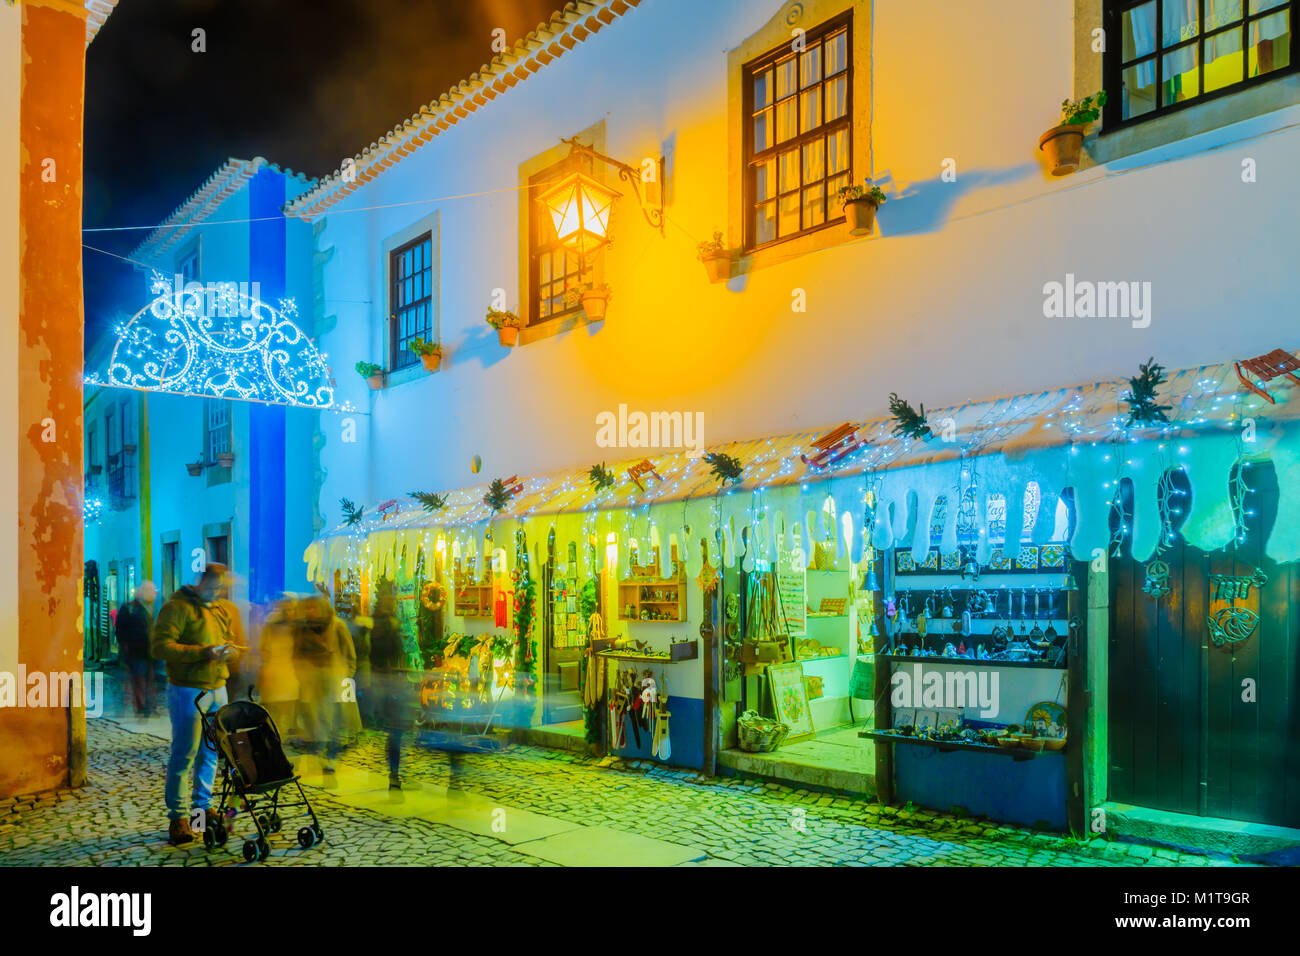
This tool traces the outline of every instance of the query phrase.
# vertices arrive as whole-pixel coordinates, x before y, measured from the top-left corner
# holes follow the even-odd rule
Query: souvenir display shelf
[[[934,748],[941,752],[960,751],[979,752],[1010,757],[1018,762],[1063,753],[1063,750],[1032,750],[1015,747],[1005,747],[991,746],[986,744],[928,739],[894,733],[867,730],[858,732],[858,737],[871,739],[882,742],[907,744]]]
[[[1003,668],[1026,668],[1063,671],[1067,670],[1067,666],[1038,661],[990,660],[935,655],[921,656],[878,653],[875,658],[881,661],[930,664],[941,663],[959,663],[965,666]]]
[[[465,618],[489,618],[493,616],[492,584],[457,583],[454,592],[454,612],[457,616]]]
[[[683,578],[671,579],[635,578],[620,580],[618,588],[617,618],[621,621],[682,623],[686,618],[685,596],[686,586]]]

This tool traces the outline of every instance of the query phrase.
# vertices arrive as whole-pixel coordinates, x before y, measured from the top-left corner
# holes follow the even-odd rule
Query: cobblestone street
[[[852,865],[1035,866],[1232,865],[1230,861],[1128,844],[1094,841],[1085,846],[1067,838],[926,811],[878,806],[873,802],[736,778],[711,778],[657,766],[519,746],[497,753],[458,756],[408,746],[403,757],[404,790],[398,796],[387,793],[382,737],[368,732],[339,762],[336,782],[328,788],[308,757],[303,759],[304,782],[326,834],[325,844],[303,852],[294,844],[295,820],[271,841],[270,866],[367,865]],[[83,789],[0,800],[0,865],[208,866],[241,865],[240,840],[251,827],[239,820],[227,848],[206,852],[199,841],[181,849],[167,846],[162,791],[167,742],[107,718],[89,721],[90,781]]]

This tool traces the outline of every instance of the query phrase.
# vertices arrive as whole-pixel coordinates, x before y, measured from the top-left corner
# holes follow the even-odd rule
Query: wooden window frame
[[[1103,0],[1103,27],[1111,40],[1103,57],[1103,88],[1112,93],[1103,109],[1103,135],[1140,124],[1299,72],[1297,32],[1296,18],[1300,11],[1300,0],[1291,0],[1255,15],[1249,12],[1250,0],[1242,0],[1242,14],[1239,19],[1206,32],[1204,28],[1207,0],[1197,0],[1198,28],[1195,36],[1166,47],[1163,42],[1163,13],[1165,0]],[[1209,92],[1199,92],[1196,96],[1168,105],[1162,105],[1163,60],[1167,54],[1191,47],[1197,51],[1198,91],[1205,89],[1203,44],[1207,39],[1234,31],[1239,31],[1242,39],[1242,80]],[[1289,12],[1291,41],[1288,66],[1253,77],[1246,76],[1249,61],[1247,40],[1249,25],[1284,11]],[[1155,3],[1155,43],[1151,53],[1127,61],[1123,59],[1121,15],[1149,2]],[[1154,86],[1157,104],[1149,111],[1126,119],[1122,117],[1122,79],[1125,68],[1151,61],[1155,69]]]
[[[528,293],[527,326],[532,327],[574,316],[582,312],[580,301],[567,306],[561,303],[561,308],[543,315],[541,311],[541,283],[539,263],[543,254],[551,254],[564,248],[555,238],[543,243],[541,236],[549,231],[553,237],[554,228],[549,215],[538,198],[547,185],[576,170],[592,176],[593,170],[591,161],[578,157],[568,156],[528,177],[528,238],[527,253]],[[601,250],[597,249],[586,256],[586,274],[593,275]],[[583,282],[581,265],[575,279],[575,288]],[[570,273],[566,272],[563,278],[567,290]],[[554,284],[556,280],[553,275],[550,284]],[[566,255],[578,255],[566,251]]]
[[[806,32],[804,38],[806,44],[817,43],[843,28],[845,32],[845,113],[835,120],[826,123],[826,91],[825,57],[823,52],[821,77],[817,82],[822,123],[785,141],[776,142],[775,122],[777,101],[774,87],[771,93],[773,145],[757,154],[753,149],[754,75],[790,57],[797,59],[803,54],[793,52],[789,40],[742,65],[742,96],[743,206],[744,252],[750,253],[841,225],[846,221],[843,211],[831,216],[834,198],[823,191],[824,213],[822,223],[804,228],[802,193],[807,184],[803,182],[802,153],[803,145],[820,140],[842,128],[847,134],[848,165],[845,172],[849,184],[854,182],[854,94],[854,61],[853,12],[851,8],[826,20]],[[757,163],[776,160],[776,189],[774,198],[778,236],[759,245],[756,240],[758,202],[756,196]],[[779,235],[780,204],[783,196],[800,196],[800,229],[785,235]],[[799,155],[800,185],[785,192],[780,191],[780,154],[793,150]],[[795,130],[802,127],[802,88],[796,68],[795,89],[789,98],[795,100]],[[825,188],[832,177],[826,173],[829,154],[823,156],[823,175],[820,181]]]
[[[400,371],[420,365],[420,357],[404,346],[417,337],[430,341],[437,339],[434,295],[433,291],[436,281],[432,230],[428,230],[388,252],[389,310],[388,371]],[[409,302],[401,301],[401,283],[409,277],[402,274],[399,268],[402,256],[409,251],[427,243],[427,258],[420,272],[428,272],[429,278],[420,297]],[[427,308],[427,323],[409,336],[401,337],[400,330],[399,316],[422,307]]]

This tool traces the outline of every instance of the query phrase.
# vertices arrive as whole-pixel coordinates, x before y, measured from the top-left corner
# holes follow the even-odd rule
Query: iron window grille
[[[431,233],[427,233],[390,253],[390,347],[389,370],[397,370],[417,364],[420,357],[408,347],[415,338],[433,342],[433,289]]]
[[[1296,71],[1297,53],[1293,22],[1298,0],[1106,0],[1105,17],[1107,43],[1103,71],[1108,100],[1103,112],[1107,131],[1138,123]]]
[[[836,198],[839,189],[852,183],[852,14],[846,14],[805,33],[801,50],[795,50],[790,41],[752,61],[743,68],[745,248],[751,251],[841,223],[845,218]]]

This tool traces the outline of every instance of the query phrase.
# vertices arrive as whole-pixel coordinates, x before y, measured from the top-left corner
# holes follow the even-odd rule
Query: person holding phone
[[[171,747],[164,793],[169,822],[169,843],[180,846],[195,839],[189,820],[190,805],[206,814],[210,804],[217,765],[217,752],[201,745],[200,719],[195,697],[205,713],[223,707],[228,701],[226,686],[230,664],[244,651],[241,628],[231,620],[235,605],[218,600],[227,572],[223,565],[209,563],[195,585],[179,588],[162,608],[150,639],[150,656],[165,661],[169,686],[166,697],[171,726]],[[193,783],[190,801],[186,802],[183,791],[192,769]]]

